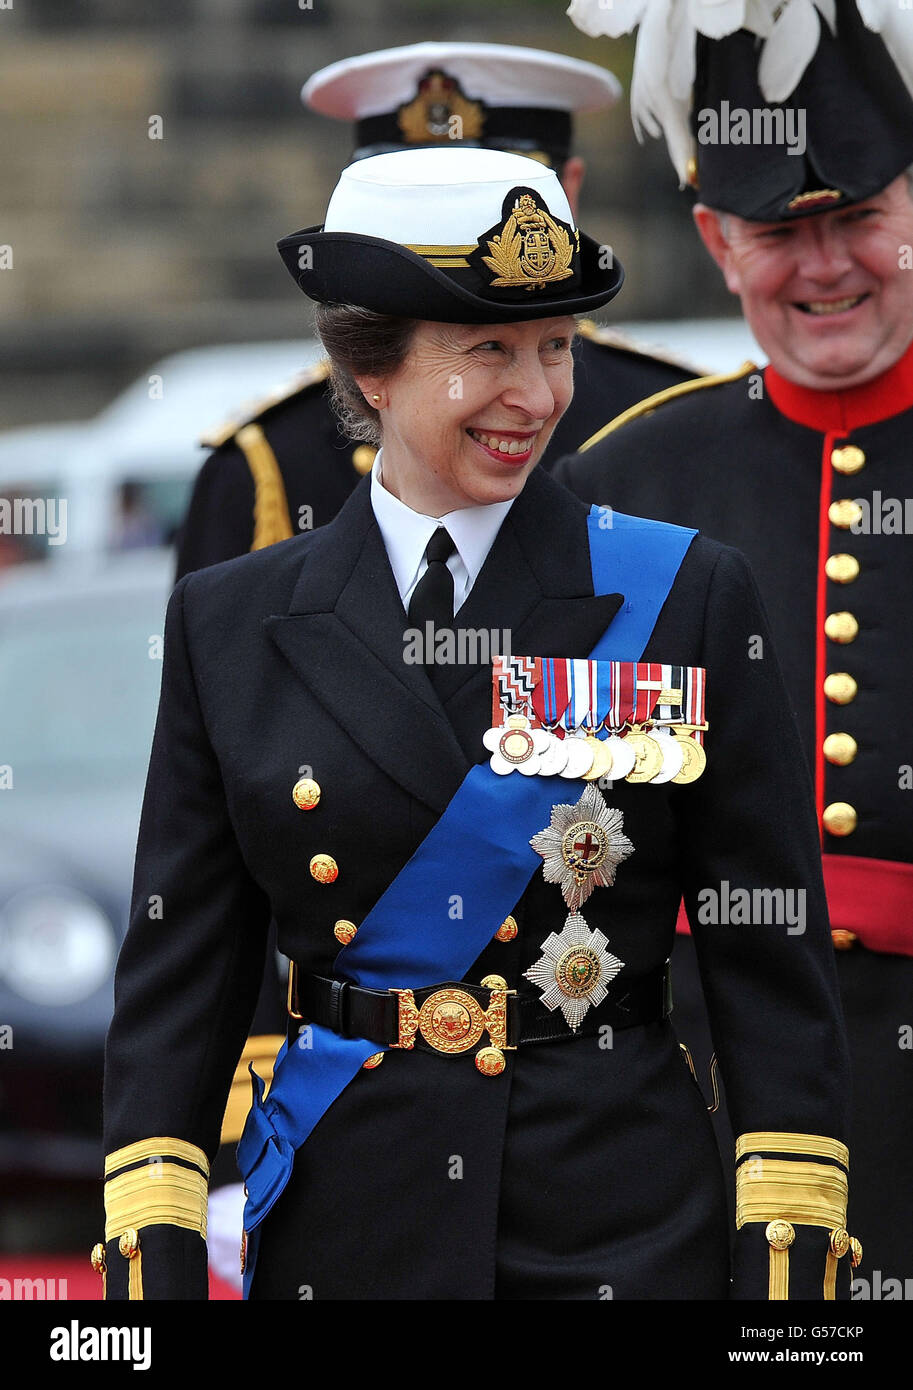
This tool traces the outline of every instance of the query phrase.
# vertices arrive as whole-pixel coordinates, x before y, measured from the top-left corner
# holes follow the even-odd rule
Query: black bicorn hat
[[[580,232],[555,172],[534,161],[507,152],[461,147],[438,150],[427,148],[377,155],[344,169],[329,205],[325,224],[291,234],[277,243],[283,261],[302,291],[317,302],[351,304],[392,316],[458,323],[514,322],[588,312],[609,301],[621,287],[625,272],[611,249]]]
[[[913,100],[881,37],[865,27],[854,0],[837,1],[836,34],[823,22],[817,50],[789,99],[779,103],[766,102],[758,81],[760,38],[744,30],[718,40],[698,35],[691,121],[696,143],[694,185],[702,202],[749,220],[770,222],[806,216],[862,201],[880,192],[913,162]],[[733,136],[749,136],[750,143],[735,143]],[[913,10],[907,12],[913,33]]]
[[[585,32],[617,35],[639,24],[631,96],[632,118],[638,134],[664,135],[682,186],[689,185],[707,205],[757,222],[791,220],[857,203],[880,192],[913,162],[913,8],[870,0],[663,0],[634,0],[602,9],[601,0],[573,0],[570,15]]]

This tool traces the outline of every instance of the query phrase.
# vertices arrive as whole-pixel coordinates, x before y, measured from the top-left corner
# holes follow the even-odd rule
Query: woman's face
[[[362,385],[381,394],[384,485],[412,509],[438,517],[456,509],[508,500],[517,495],[544,452],[554,428],[573,396],[571,343],[575,328],[574,318],[566,316],[520,323],[475,326],[419,321],[406,359],[394,375]]]

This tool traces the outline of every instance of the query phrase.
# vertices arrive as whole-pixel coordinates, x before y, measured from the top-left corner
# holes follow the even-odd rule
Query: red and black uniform
[[[556,475],[586,500],[702,529],[748,555],[766,605],[815,785],[830,913],[854,1063],[853,1186],[850,1227],[865,1245],[865,1269],[897,1278],[913,1275],[913,1210],[909,1201],[913,1123],[913,1054],[906,1039],[913,989],[913,740],[908,713],[913,667],[909,606],[913,589],[913,547],[902,526],[913,508],[913,415],[913,347],[888,372],[864,386],[830,394],[794,385],[768,366],[653,405],[557,466]],[[691,1045],[698,1030],[706,1034],[689,942],[677,951],[676,1020],[679,1035]]]

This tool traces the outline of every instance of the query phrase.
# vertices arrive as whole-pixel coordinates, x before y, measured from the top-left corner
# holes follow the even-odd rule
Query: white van
[[[185,513],[192,484],[205,455],[198,445],[201,435],[240,414],[320,359],[321,345],[314,339],[302,340],[207,347],[174,354],[156,363],[92,420],[20,428],[0,433],[0,569],[23,560],[44,560],[55,564],[88,563],[112,551],[169,544]]]

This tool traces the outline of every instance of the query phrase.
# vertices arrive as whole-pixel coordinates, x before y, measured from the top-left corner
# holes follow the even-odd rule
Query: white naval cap
[[[594,111],[613,105],[621,96],[621,86],[614,74],[595,64],[556,53],[519,46],[468,42],[423,42],[354,56],[334,63],[313,74],[302,87],[301,100],[314,110],[334,118],[353,121],[391,111],[414,98],[419,81],[430,70],[440,67],[459,82],[465,95],[491,106],[532,106],[578,112]]]

